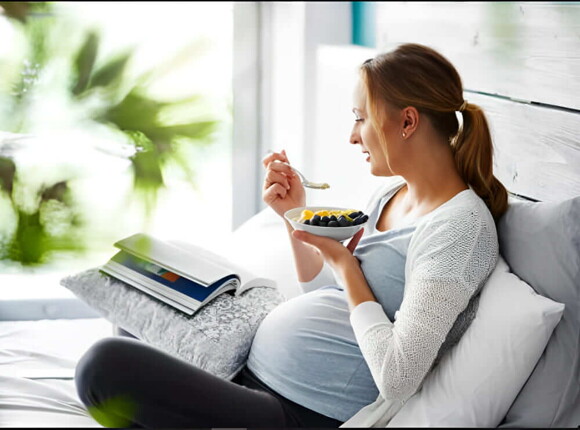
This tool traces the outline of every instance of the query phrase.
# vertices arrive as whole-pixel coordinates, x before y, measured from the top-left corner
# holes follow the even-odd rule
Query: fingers
[[[317,249],[325,260],[334,268],[342,272],[355,267],[360,267],[360,261],[353,255],[352,251],[336,240],[327,237],[319,236],[303,231],[295,230],[291,233],[294,238],[303,242]],[[356,243],[360,238],[355,236],[352,236]]]
[[[300,240],[317,248],[324,254],[328,254],[333,248],[338,247],[343,248],[343,245],[339,242],[335,240],[330,238],[309,233],[305,231],[299,230],[294,230],[292,234],[295,238]]]
[[[363,227],[352,237],[347,246],[347,249],[352,253],[354,253],[354,251],[360,240],[364,232],[364,227]]]
[[[278,183],[274,183],[264,190],[263,195],[263,200],[266,204],[270,204],[279,198],[284,199],[287,194],[287,189]]]
[[[335,266],[341,259],[345,257],[345,254],[353,258],[351,253],[339,242],[333,239],[321,236],[318,236],[304,231],[294,230],[292,233],[293,237],[317,249],[323,257],[331,266]]]
[[[318,236],[301,230],[295,230],[292,234],[295,238],[313,246],[319,249],[323,254],[327,254],[338,245],[343,246],[343,245],[333,239],[330,239],[322,236]],[[361,228],[351,239],[346,247],[351,254],[353,254],[364,232],[364,228]]]
[[[290,183],[287,176],[273,169],[268,169],[264,182],[264,189],[268,188],[273,184],[277,183],[283,186],[286,190],[290,189]]]
[[[296,172],[295,174],[291,167],[286,164],[280,163],[274,161],[268,164],[267,175],[274,171],[273,175],[283,176],[289,181],[296,177]]]
[[[280,153],[273,153],[269,154],[262,160],[265,165],[267,172],[264,181],[263,189],[265,190],[269,188],[272,184],[277,183],[281,184],[286,190],[290,189],[292,181],[297,176],[292,169],[285,163],[287,159],[285,155],[285,150]]]
[[[283,150],[279,153],[273,152],[268,153],[264,158],[263,156],[262,162],[264,167],[267,168],[270,163],[277,160],[278,161],[289,163],[285,150]]]
[[[301,241],[319,248],[319,246],[318,239],[322,237],[315,235],[302,230],[295,230],[292,232],[292,236],[297,239]]]

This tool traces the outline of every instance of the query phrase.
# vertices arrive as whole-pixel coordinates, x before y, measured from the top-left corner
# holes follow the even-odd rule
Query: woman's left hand
[[[313,246],[319,250],[325,260],[335,269],[346,269],[351,265],[355,265],[359,267],[360,263],[353,253],[361,238],[364,230],[364,227],[354,235],[346,246],[336,240],[322,236],[318,236],[301,230],[296,230],[292,233],[293,237]]]
[[[318,249],[326,261],[342,279],[350,309],[352,310],[361,303],[368,301],[377,301],[362,271],[359,260],[352,254],[358,244],[363,233],[363,228],[358,232],[352,237],[347,246],[342,245],[340,242],[330,238],[318,236],[302,231],[295,230],[292,234],[295,238],[311,245]]]

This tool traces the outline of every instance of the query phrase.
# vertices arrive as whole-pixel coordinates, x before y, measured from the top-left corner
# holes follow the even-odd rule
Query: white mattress
[[[77,361],[92,344],[101,338],[114,335],[111,323],[103,319],[91,319],[22,321],[10,321],[0,322],[0,427],[101,427],[88,414],[77,396],[73,378]]]

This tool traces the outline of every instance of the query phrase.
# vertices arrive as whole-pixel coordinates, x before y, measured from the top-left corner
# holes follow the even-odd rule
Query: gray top
[[[363,407],[376,399],[378,390],[356,340],[349,318],[350,314],[343,287],[339,285],[327,285],[287,301],[276,308],[264,319],[257,332],[249,355],[248,366],[261,380],[278,393],[295,402],[332,418],[345,421]],[[371,289],[388,316],[393,319],[402,301],[405,282],[405,266],[406,252],[414,230],[415,226],[381,232],[374,228],[382,208],[393,194],[394,190],[382,198],[369,214],[369,226],[372,226],[359,243],[355,253]]]

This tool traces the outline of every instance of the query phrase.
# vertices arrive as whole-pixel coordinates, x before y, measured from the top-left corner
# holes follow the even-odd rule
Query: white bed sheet
[[[91,418],[77,396],[73,378],[76,363],[86,350],[99,339],[113,335],[113,326],[103,318],[90,319],[21,321],[10,321],[0,322],[0,427],[102,427]]]

